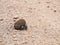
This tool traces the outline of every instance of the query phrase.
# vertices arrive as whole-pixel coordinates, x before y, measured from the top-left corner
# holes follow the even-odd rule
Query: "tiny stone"
[[[15,21],[14,28],[17,30],[27,30],[27,28],[26,21],[23,19],[18,20],[16,23]]]
[[[47,6],[48,9],[50,6]]]
[[[14,23],[16,20],[17,19],[14,19]]]
[[[56,12],[56,10],[53,11]]]
[[[39,4],[41,3],[39,2],[38,2]]]
[[[0,19],[0,21],[3,21],[3,19]]]
[[[16,19],[20,18],[17,16],[16,16],[13,18],[15,23]]]
[[[20,17],[16,16],[15,15],[14,19],[18,19]]]
[[[52,3],[48,1],[48,2],[45,3]]]

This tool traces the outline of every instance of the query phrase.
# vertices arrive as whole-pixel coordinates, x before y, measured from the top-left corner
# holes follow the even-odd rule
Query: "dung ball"
[[[24,19],[20,19],[14,23],[14,28],[17,30],[27,30],[27,25],[25,20]]]

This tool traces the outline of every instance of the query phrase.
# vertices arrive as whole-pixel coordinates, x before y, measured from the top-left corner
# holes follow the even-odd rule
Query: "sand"
[[[60,45],[60,0],[0,0],[0,45]],[[14,29],[14,23],[18,20],[20,19],[25,19],[28,27],[27,32],[26,30],[22,31]]]

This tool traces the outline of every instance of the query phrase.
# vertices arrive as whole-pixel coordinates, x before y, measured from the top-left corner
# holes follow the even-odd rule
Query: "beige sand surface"
[[[60,0],[0,0],[0,45],[60,45]],[[27,23],[28,27],[28,30],[26,31],[18,31],[14,29],[14,23],[18,20],[22,18],[25,19]],[[17,19],[13,19],[16,18],[17,17]]]

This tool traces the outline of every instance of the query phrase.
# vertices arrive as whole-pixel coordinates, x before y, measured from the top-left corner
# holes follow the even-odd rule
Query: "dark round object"
[[[14,28],[17,30],[27,30],[27,28],[26,21],[23,19],[18,20],[14,25]]]

